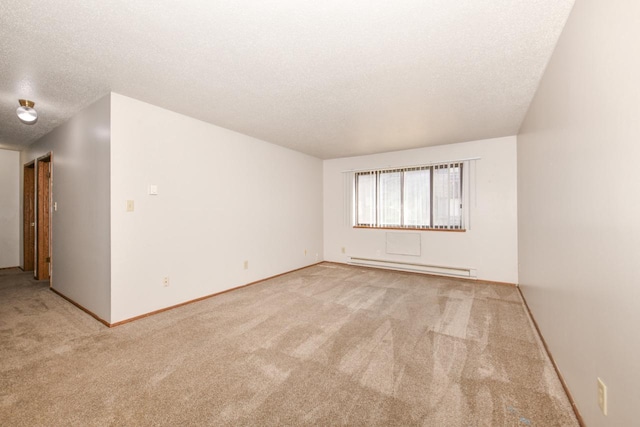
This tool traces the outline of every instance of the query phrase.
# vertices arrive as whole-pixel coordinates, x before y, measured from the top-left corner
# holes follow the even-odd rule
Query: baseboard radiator
[[[389,269],[405,271],[456,277],[476,278],[476,270],[471,268],[464,268],[441,266],[399,261],[395,261],[356,257],[349,257],[348,264]]]

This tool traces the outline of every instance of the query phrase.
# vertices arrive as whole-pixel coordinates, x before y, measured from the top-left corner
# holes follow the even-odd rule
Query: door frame
[[[35,192],[36,176],[35,159],[23,165],[23,271],[34,271],[35,276],[35,255],[36,251],[35,234],[35,217],[36,207]]]
[[[53,153],[50,152],[36,159],[36,194],[37,198],[36,205],[36,241],[35,270],[34,272],[36,280],[49,280],[50,287],[52,287],[51,275],[52,271],[52,223],[51,219],[52,211],[52,194],[53,172]],[[48,163],[48,170],[45,176],[43,172],[44,166],[40,165],[44,163]]]

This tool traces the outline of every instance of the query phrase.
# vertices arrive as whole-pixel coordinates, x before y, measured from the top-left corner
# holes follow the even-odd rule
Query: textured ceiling
[[[573,4],[573,0],[399,0],[306,1],[296,0],[184,1],[116,1],[3,0],[0,18],[0,147],[21,147],[38,139],[110,90],[211,123],[322,158],[331,158],[428,146],[516,134]],[[34,100],[40,116],[35,126],[23,125],[15,115],[19,97]]]

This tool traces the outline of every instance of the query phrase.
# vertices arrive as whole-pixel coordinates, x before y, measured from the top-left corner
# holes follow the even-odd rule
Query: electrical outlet
[[[307,256],[307,249],[304,250],[304,255]]]
[[[347,248],[343,247],[341,249],[342,254],[345,254],[346,253],[346,249]]]
[[[244,268],[246,271],[249,267],[249,263],[248,260],[245,260],[244,263]]]
[[[606,417],[607,414],[607,388],[603,381],[599,378],[597,378],[598,392],[598,403],[600,408],[602,412]]]
[[[134,201],[132,200],[127,200],[126,203],[126,211],[129,212],[133,212],[134,210]]]
[[[168,287],[169,285],[169,278],[170,277],[166,276],[164,277],[162,282],[164,287]]]

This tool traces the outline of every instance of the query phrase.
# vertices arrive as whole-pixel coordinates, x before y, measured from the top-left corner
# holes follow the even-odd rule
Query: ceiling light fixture
[[[38,116],[37,111],[33,108],[35,104],[33,101],[23,99],[19,99],[20,108],[19,106],[16,111],[18,117],[23,123],[28,124],[34,124],[37,120]]]

